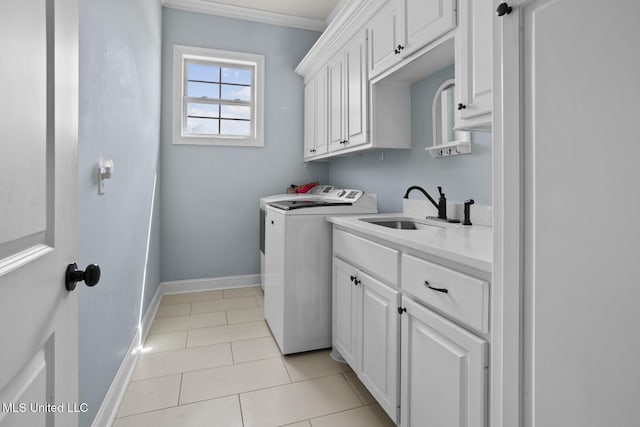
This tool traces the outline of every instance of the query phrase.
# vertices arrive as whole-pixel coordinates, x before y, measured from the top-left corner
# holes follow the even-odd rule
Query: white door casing
[[[76,256],[76,167],[78,100],[78,0],[22,0],[0,2],[0,51],[4,52],[0,72],[0,211],[0,343],[0,403],[0,426],[77,426],[77,411],[85,409],[78,400],[77,295],[67,291],[64,284],[65,268]]]
[[[633,136],[638,115],[640,61],[635,53],[640,35],[636,22],[640,12],[640,4],[633,1],[615,1],[603,8],[602,3],[592,0],[519,0],[508,3],[514,9],[494,24],[494,89],[494,205],[495,243],[493,284],[492,365],[501,368],[492,375],[492,426],[603,425],[637,425],[640,346],[637,340],[638,310],[638,228],[633,217],[638,210],[636,160],[640,153]],[[519,353],[520,343],[524,343],[524,357]]]

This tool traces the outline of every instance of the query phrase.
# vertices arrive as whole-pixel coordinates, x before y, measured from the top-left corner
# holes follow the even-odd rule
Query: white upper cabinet
[[[404,34],[401,30],[403,26],[401,23],[405,18],[401,15],[401,7],[400,0],[390,0],[370,21],[367,26],[369,43],[369,76],[371,79],[402,60],[402,58],[399,54],[398,46],[404,45]]]
[[[305,85],[304,98],[304,156],[305,160],[315,156],[325,154],[328,149],[327,123],[328,105],[327,70],[325,66]]]
[[[404,36],[405,43],[398,46],[401,56],[406,57],[440,37],[456,27],[456,19],[455,0],[400,0],[401,11],[400,13],[403,18],[400,22],[401,24],[401,31]]]
[[[369,77],[373,78],[377,76],[450,31],[456,27],[456,19],[455,0],[390,0],[366,23],[369,37]]]
[[[367,122],[368,102],[368,85],[366,61],[366,35],[363,31],[356,34],[347,44],[330,62],[328,66],[329,86],[329,150],[333,152],[342,150],[368,142],[368,126]]]
[[[456,121],[456,127],[460,129],[481,130],[490,130],[492,118],[492,22],[494,11],[492,0],[459,0],[458,14],[459,24],[456,40],[456,63],[455,70],[456,90],[458,95]]]

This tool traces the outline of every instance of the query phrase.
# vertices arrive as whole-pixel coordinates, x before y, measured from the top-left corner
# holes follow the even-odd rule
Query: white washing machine
[[[260,261],[261,283],[264,290],[265,252],[265,206],[270,203],[291,200],[316,200],[321,199],[323,195],[330,194],[335,188],[334,186],[324,184],[313,187],[308,193],[290,193],[268,196],[260,198]]]
[[[332,227],[326,220],[327,216],[377,213],[377,199],[375,195],[356,190],[333,188],[311,198],[298,198],[268,202],[265,206],[265,241],[264,302],[265,318],[282,353],[289,354],[331,347]]]

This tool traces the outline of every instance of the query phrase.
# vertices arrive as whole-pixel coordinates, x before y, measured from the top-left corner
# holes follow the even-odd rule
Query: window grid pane
[[[186,107],[185,124],[187,134],[196,135],[243,137],[253,136],[253,101],[254,67],[239,68],[222,63],[205,64],[198,62],[193,62],[185,61],[187,70],[185,82],[186,89],[183,103]]]

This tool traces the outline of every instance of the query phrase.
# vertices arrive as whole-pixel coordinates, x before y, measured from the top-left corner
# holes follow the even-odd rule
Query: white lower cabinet
[[[404,427],[487,427],[487,406],[488,343],[483,337],[488,337],[488,282],[408,254],[401,248],[390,247],[339,229],[334,229],[333,288],[333,345],[355,372],[360,380],[395,423]]]
[[[402,297],[402,307],[407,310],[402,317],[401,376],[402,380],[401,403],[401,427],[435,426],[440,427],[486,427],[486,415],[487,342],[463,329],[410,299]]]
[[[360,379],[393,421],[398,423],[399,407],[399,319],[398,309],[400,301],[400,292],[367,274],[346,262],[334,257],[334,309],[333,344]]]

